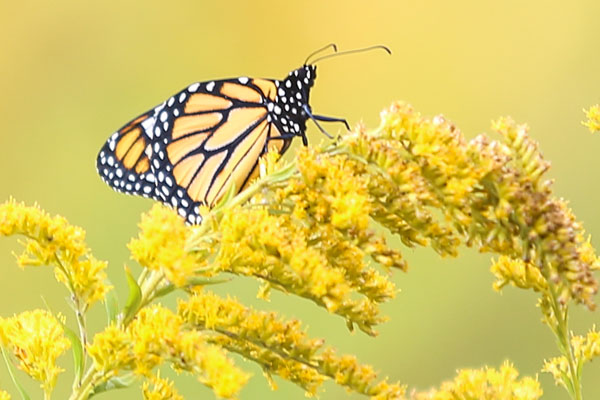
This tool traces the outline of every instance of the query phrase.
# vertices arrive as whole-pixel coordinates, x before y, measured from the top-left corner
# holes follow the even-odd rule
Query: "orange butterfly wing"
[[[269,146],[282,153],[286,150],[291,139],[282,135],[268,115],[269,104],[275,100],[277,88],[273,80],[239,78],[237,79],[195,83],[169,99],[158,114],[153,133],[152,149],[154,153],[151,165],[155,175],[157,192],[163,202],[177,209],[179,213],[191,223],[199,223],[201,218],[198,212],[198,205],[213,206],[233,184],[238,192],[256,173],[259,158]]]
[[[112,135],[101,149],[97,159],[97,169],[102,178],[113,188],[122,192],[154,198],[176,209],[188,223],[195,224],[201,222],[198,205],[214,206],[233,185],[237,191],[245,187],[252,178],[257,175],[259,158],[270,148],[284,154],[294,137],[300,137],[306,146],[307,140],[305,133],[307,118],[324,121],[344,121],[336,118],[311,115],[309,94],[314,82],[316,69],[315,65],[303,65],[281,80],[241,78],[194,83],[160,105],[134,119]]]
[[[156,116],[164,106],[164,104],[135,118],[113,134],[102,147],[97,157],[96,166],[101,178],[115,190],[129,194],[137,195],[159,199],[154,180],[154,175],[151,165],[152,152],[151,147],[151,131],[155,124]]]

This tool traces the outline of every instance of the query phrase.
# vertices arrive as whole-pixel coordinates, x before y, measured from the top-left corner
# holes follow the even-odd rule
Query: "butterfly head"
[[[303,66],[290,72],[286,78],[281,81],[277,81],[278,88],[277,95],[272,113],[273,119],[278,122],[283,134],[289,134],[302,137],[304,143],[306,140],[305,135],[306,125],[306,121],[309,117],[306,110],[310,110],[309,100],[310,92],[316,77],[316,66],[312,65],[303,65]]]
[[[288,96],[293,96],[293,100],[298,103],[303,104],[308,104],[310,91],[316,78],[316,65],[303,65],[303,66],[292,71],[288,75],[282,82],[284,90]]]

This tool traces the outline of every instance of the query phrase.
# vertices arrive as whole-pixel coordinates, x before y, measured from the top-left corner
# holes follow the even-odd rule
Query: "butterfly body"
[[[290,73],[284,80],[276,80],[244,77],[193,83],[159,105],[129,122],[110,137],[100,151],[97,158],[97,169],[103,180],[114,189],[121,192],[153,198],[174,208],[189,224],[201,223],[198,205],[213,206],[233,184],[239,192],[258,172],[258,160],[269,148],[284,154],[294,138],[299,137],[307,144],[305,132],[307,118],[328,121],[344,121],[336,118],[313,116],[309,103],[310,92],[316,77],[316,66],[304,65]]]

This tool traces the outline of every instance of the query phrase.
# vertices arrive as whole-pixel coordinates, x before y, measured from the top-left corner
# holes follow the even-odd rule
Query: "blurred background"
[[[583,108],[600,102],[600,1],[423,1],[395,0],[366,2],[358,0],[283,2],[255,0],[251,2],[147,1],[143,2],[58,0],[52,1],[0,1],[0,202],[12,196],[29,204],[36,202],[52,214],[60,214],[87,230],[87,240],[96,257],[109,261],[109,275],[123,302],[127,292],[122,265],[128,264],[138,271],[125,246],[136,233],[140,215],[152,202],[112,192],[95,173],[96,152],[114,130],[192,82],[245,75],[280,79],[299,65],[310,52],[332,41],[343,50],[382,43],[392,48],[393,56],[375,52],[328,60],[320,64],[311,104],[316,113],[345,117],[352,125],[363,120],[370,128],[378,125],[380,111],[395,99],[408,101],[425,115],[444,114],[461,128],[468,139],[489,130],[491,120],[506,114],[531,125],[531,133],[551,162],[556,194],[568,199],[578,218],[583,221],[597,248],[600,243],[599,137],[591,135],[581,124]],[[378,338],[348,332],[343,321],[306,302],[274,292],[270,304],[255,299],[257,283],[241,279],[218,289],[263,309],[276,309],[286,316],[303,318],[312,336],[323,337],[342,352],[353,353],[383,375],[423,390],[453,377],[457,368],[499,366],[506,359],[512,360],[523,375],[537,375],[545,359],[559,354],[552,335],[541,322],[534,293],[508,288],[500,296],[491,289],[490,256],[465,249],[458,259],[442,259],[429,249],[403,249],[412,267],[407,274],[396,272],[393,279],[402,292],[383,309],[391,320],[380,327]],[[26,309],[51,307],[73,318],[65,304],[66,290],[54,281],[51,269],[18,269],[11,252],[20,251],[16,238],[0,239],[0,315],[8,316]],[[303,399],[303,390],[276,378],[280,390],[271,391],[259,368],[238,359],[254,376],[241,395],[241,399]],[[600,398],[600,362],[585,367],[583,382],[586,399]],[[600,321],[598,314],[573,307],[570,326],[579,334]],[[186,398],[212,398],[212,394],[188,376],[176,380]],[[547,374],[538,375],[548,399],[567,398]],[[330,384],[325,384],[322,399],[357,398]],[[139,390],[130,389],[97,396],[101,399],[141,398]],[[101,305],[91,310],[91,329],[99,329],[106,321]],[[61,377],[54,398],[66,398],[71,382],[70,372]],[[4,366],[0,363],[0,387],[18,397]],[[308,134],[314,144],[325,138],[309,123]],[[41,396],[34,383],[27,383],[31,393]],[[72,358],[67,353],[61,361],[68,368]],[[298,140],[287,154],[289,158],[300,145]]]

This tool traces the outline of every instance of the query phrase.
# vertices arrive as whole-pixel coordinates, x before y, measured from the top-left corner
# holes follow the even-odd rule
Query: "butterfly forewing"
[[[279,136],[279,132],[268,116],[268,105],[275,99],[276,87],[274,81],[240,78],[193,84],[169,99],[159,114],[153,132],[152,146],[153,150],[152,167],[155,172],[158,194],[163,202],[173,207],[191,223],[199,223],[198,205],[214,205],[233,183],[239,191],[255,172],[258,160],[270,143],[280,151],[284,145],[283,140],[268,140],[269,137]]]

